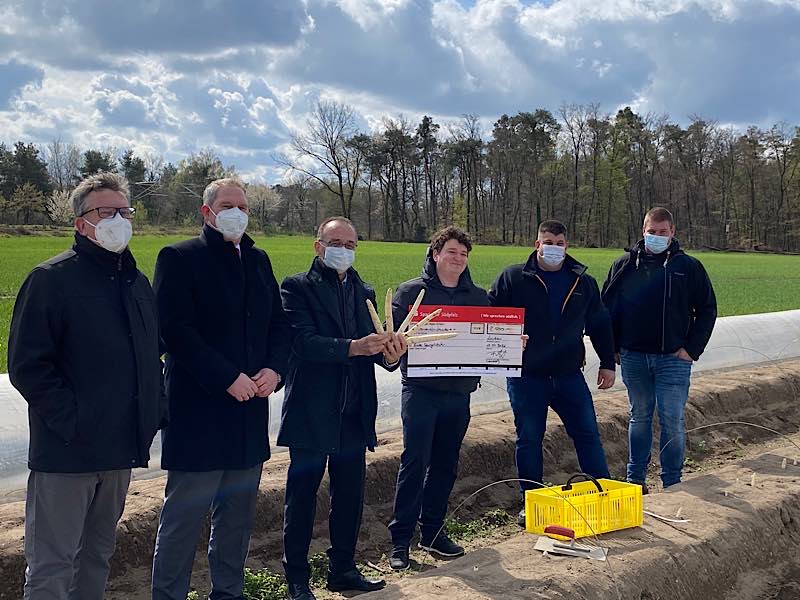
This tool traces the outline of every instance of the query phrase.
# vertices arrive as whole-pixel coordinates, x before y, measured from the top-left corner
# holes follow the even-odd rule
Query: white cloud
[[[455,0],[310,0],[282,2],[202,0],[94,1],[9,0],[0,7],[0,128],[7,143],[20,139],[44,143],[57,136],[87,146],[131,146],[162,154],[171,161],[208,146],[256,178],[276,175],[270,156],[285,146],[290,131],[304,128],[307,115],[319,98],[338,99],[354,106],[362,129],[378,128],[386,115],[404,115],[413,122],[428,113],[440,122],[457,121],[463,113],[478,114],[487,132],[499,115],[543,107],[555,111],[562,102],[597,103],[609,113],[628,103],[640,111],[667,112],[682,123],[691,113],[728,123],[768,125],[777,120],[799,123],[800,0],[560,0],[532,3],[515,0],[478,0],[467,8]]]
[[[381,22],[391,18],[397,11],[407,6],[410,0],[338,0],[336,3],[342,11],[352,18],[364,30],[380,25]]]

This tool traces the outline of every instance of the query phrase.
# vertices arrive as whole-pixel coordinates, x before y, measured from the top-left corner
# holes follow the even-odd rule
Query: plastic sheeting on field
[[[800,357],[800,310],[722,318],[717,321],[713,335],[704,354],[695,366],[695,371],[712,370]],[[7,375],[1,374],[0,379],[0,500],[12,490],[18,490],[24,487],[27,474],[26,462],[28,437],[27,406],[24,400],[10,384]],[[378,412],[378,431],[390,430],[400,427],[400,395],[399,372],[391,373],[376,367],[379,403]],[[484,377],[480,388],[472,395],[472,414],[478,414],[505,410],[508,406],[504,377]],[[270,437],[274,441],[278,429],[283,393],[279,392],[270,398]],[[599,362],[587,338],[586,342],[587,362],[585,376],[590,388],[594,390]],[[160,440],[157,436],[152,449],[151,469],[138,469],[134,476],[143,477],[158,473],[160,453]],[[615,388],[623,387],[619,376]]]

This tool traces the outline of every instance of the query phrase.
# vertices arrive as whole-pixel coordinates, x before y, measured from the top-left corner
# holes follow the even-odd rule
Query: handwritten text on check
[[[520,376],[522,361],[522,344],[521,339],[524,323],[524,309],[465,306],[449,306],[421,305],[411,323],[418,322],[435,309],[442,308],[442,313],[433,321],[421,328],[420,334],[451,332],[458,332],[458,336],[450,339],[416,344],[410,347],[408,353],[408,377],[499,375],[514,377]]]

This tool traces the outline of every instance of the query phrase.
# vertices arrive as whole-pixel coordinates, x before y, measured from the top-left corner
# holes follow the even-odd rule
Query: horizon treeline
[[[251,184],[248,188],[252,226],[265,231],[312,234],[320,220],[337,213],[352,218],[364,239],[426,241],[434,230],[451,223],[466,228],[479,243],[528,244],[541,220],[553,217],[566,223],[572,244],[594,247],[627,247],[640,238],[642,217],[651,206],[667,206],[675,215],[679,240],[693,248],[800,250],[800,127],[779,122],[766,129],[752,126],[740,131],[693,115],[685,128],[663,115],[639,115],[627,106],[613,115],[601,113],[598,105],[563,104],[555,113],[545,109],[500,116],[487,131],[476,114],[441,123],[426,115],[417,124],[403,117],[386,117],[373,132],[359,131],[355,111],[344,103],[319,101],[302,131],[294,132],[280,154],[272,155],[273,166],[287,174],[280,185]],[[45,145],[22,142],[0,145],[0,222],[7,224],[69,224],[73,217],[67,197],[81,177],[103,170],[117,171],[129,180],[137,224],[169,228],[198,224],[201,192],[212,179],[237,173],[235,165],[224,165],[212,147],[192,154],[175,164],[155,155],[138,156],[132,149],[84,148],[56,139]]]

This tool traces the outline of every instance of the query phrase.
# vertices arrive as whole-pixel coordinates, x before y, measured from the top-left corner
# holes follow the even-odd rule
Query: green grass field
[[[733,253],[698,253],[693,254],[703,261],[713,281],[718,299],[720,316],[776,311],[800,308],[800,257]],[[73,238],[66,236],[49,236],[0,237],[0,372],[6,372],[6,343],[15,294],[28,272],[40,262],[70,247]],[[379,303],[386,288],[419,275],[426,250],[426,244],[367,242],[360,242],[355,266],[363,278],[377,288]],[[312,239],[308,237],[282,236],[272,237],[256,236],[256,244],[269,253],[279,282],[286,276],[308,269],[313,253]],[[470,259],[473,278],[477,284],[487,288],[506,265],[526,260],[531,249],[520,247],[478,246],[473,249]],[[163,246],[181,239],[186,236],[136,235],[131,245],[141,270],[151,278],[158,252]],[[589,266],[589,272],[602,284],[611,263],[621,252],[617,250],[576,248],[570,253]]]

